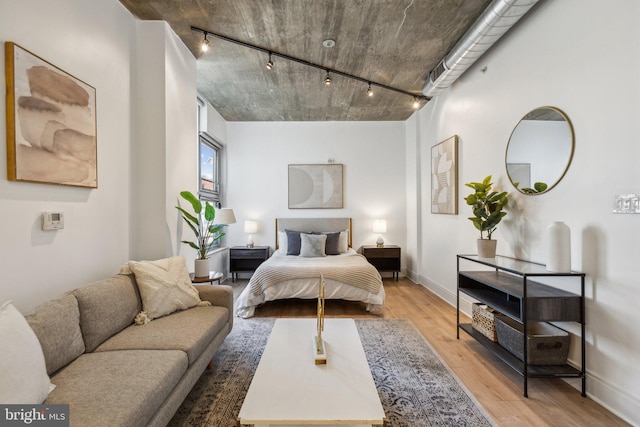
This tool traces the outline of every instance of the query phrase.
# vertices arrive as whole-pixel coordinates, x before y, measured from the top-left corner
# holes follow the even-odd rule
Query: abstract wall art
[[[7,119],[7,172],[8,180],[97,188],[96,89],[12,42],[5,42],[5,58],[7,93],[6,101]]]
[[[311,209],[315,208],[330,209],[343,208],[343,164],[293,164],[289,165],[288,176],[288,207],[291,209]]]
[[[431,152],[431,212],[438,214],[458,214],[457,191],[457,150],[458,136],[454,135],[446,140],[432,147]]]

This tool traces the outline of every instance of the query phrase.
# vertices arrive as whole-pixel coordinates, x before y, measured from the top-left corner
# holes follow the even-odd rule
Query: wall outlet
[[[614,206],[613,213],[626,214],[640,214],[640,194],[620,194],[615,196],[615,201]]]

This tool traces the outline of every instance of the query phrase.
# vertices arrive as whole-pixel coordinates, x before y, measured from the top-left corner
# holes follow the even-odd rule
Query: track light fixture
[[[371,88],[373,84],[381,88],[399,93],[407,96],[411,96],[414,99],[413,106],[417,110],[421,105],[421,101],[427,101],[431,98],[423,95],[417,95],[413,93],[384,84],[370,81],[361,77],[333,69],[329,69],[321,65],[274,51],[232,38],[192,26],[191,30],[205,34],[201,47],[202,51],[208,50],[209,44],[207,37],[209,35],[225,41],[256,50],[269,54],[269,59],[266,65],[267,69],[272,69],[273,65],[272,56],[276,56],[311,67],[326,71],[325,85],[329,86],[332,81],[330,73],[332,73],[368,84],[367,96],[373,96],[373,92]]]
[[[209,50],[210,46],[210,42],[207,38],[207,32],[204,32],[204,38],[202,42],[201,43],[201,50],[202,52],[206,52]]]
[[[272,54],[273,53],[269,52],[269,56],[268,61],[266,64],[266,68],[269,70],[271,70],[273,67]]]

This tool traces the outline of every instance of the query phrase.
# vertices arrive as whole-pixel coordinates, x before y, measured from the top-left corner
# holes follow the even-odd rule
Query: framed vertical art
[[[432,147],[431,152],[431,212],[438,214],[458,214],[458,192],[457,154],[458,136],[454,135],[446,140]]]
[[[96,89],[14,43],[5,41],[7,136],[7,176],[9,180],[93,188],[97,188],[97,140],[96,117]]]

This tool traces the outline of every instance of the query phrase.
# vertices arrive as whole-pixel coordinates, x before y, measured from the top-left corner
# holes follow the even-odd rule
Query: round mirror
[[[540,194],[551,190],[563,177],[571,162],[574,148],[574,135],[571,123],[565,113],[555,107],[540,107],[526,114],[519,122],[511,134],[506,151],[506,169],[510,180],[517,190],[524,194]]]

